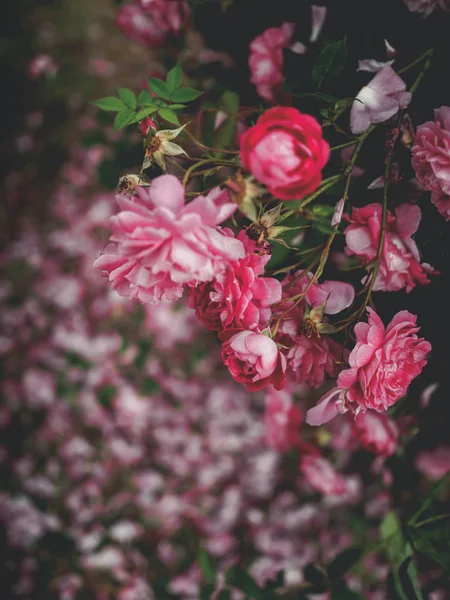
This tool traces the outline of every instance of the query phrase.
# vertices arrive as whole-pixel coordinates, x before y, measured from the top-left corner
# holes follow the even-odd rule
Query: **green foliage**
[[[213,584],[216,579],[216,566],[213,559],[207,551],[200,547],[198,558],[199,565],[204,579],[207,584]]]
[[[312,74],[313,81],[317,88],[320,88],[325,78],[337,76],[342,70],[345,64],[347,57],[347,44],[346,37],[341,40],[327,45],[325,47],[319,55],[314,66]]]
[[[411,544],[407,542],[403,534],[401,523],[397,516],[394,512],[389,512],[382,521],[380,528],[380,536],[391,565],[391,572],[392,592],[397,600],[424,600],[419,586],[417,572],[414,564],[412,561],[412,549]],[[411,590],[413,590],[414,595],[411,595]]]
[[[177,112],[183,111],[185,107],[185,102],[193,101],[203,93],[190,87],[181,87],[183,76],[181,67],[177,64],[168,73],[165,81],[154,77],[148,77],[147,79],[150,90],[154,93],[155,97],[146,89],[141,91],[137,97],[131,89],[121,87],[118,91],[119,97],[105,97],[92,103],[103,110],[117,113],[114,123],[114,131],[118,131],[132,124],[137,123],[155,113],[164,121],[179,126],[180,122]]]

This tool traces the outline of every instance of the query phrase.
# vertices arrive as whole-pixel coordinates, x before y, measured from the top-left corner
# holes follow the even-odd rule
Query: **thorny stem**
[[[319,264],[317,268],[304,291],[297,295],[289,299],[285,299],[284,302],[291,300],[296,301],[284,311],[277,319],[273,331],[274,338],[284,317],[303,300],[309,290],[320,277],[322,274],[329,255],[330,250],[335,237],[338,233],[339,223],[334,228],[333,232],[329,237],[320,257]],[[362,147],[365,141],[375,128],[373,124],[359,139],[354,152],[345,170],[344,175],[346,179],[343,196],[344,206],[348,198],[352,176],[352,172]],[[328,179],[328,183],[315,193],[306,199],[301,205],[301,207],[305,206],[326,189],[334,184],[343,177],[339,175]]]
[[[183,187],[186,187],[192,173],[199,168],[207,164],[211,164],[212,163],[217,166],[231,166],[236,168],[240,167],[236,163],[230,160],[220,160],[213,158],[207,158],[209,159],[204,159],[190,166],[186,171],[183,178]]]

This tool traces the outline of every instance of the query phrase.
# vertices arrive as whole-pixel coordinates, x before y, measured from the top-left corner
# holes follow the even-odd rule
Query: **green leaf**
[[[154,101],[155,99],[147,89],[143,89],[140,93],[138,97],[138,102],[141,106],[143,104],[150,105],[154,105]]]
[[[398,572],[400,582],[408,600],[424,600],[419,584],[417,571],[412,559],[412,555],[406,558],[400,566]]]
[[[181,66],[178,64],[171,69],[170,69],[167,75],[166,80],[167,86],[170,94],[171,93],[180,87],[182,79],[182,71]]]
[[[158,110],[157,107],[145,107],[140,110],[136,113],[135,114],[132,123],[137,123],[150,116],[150,115]]]
[[[212,558],[207,551],[200,547],[198,558],[199,565],[204,578],[207,583],[214,583],[216,579],[216,568],[214,562]]]
[[[184,87],[186,88],[181,88],[175,91],[171,94],[170,99],[175,102],[180,102],[182,103],[192,101],[204,93],[189,87]],[[163,97],[165,96],[160,96]],[[168,99],[170,98],[165,98]]]
[[[234,587],[246,593],[251,598],[258,600],[263,598],[263,592],[250,574],[239,565],[234,565],[226,572],[225,577],[226,584],[232,587]]]
[[[131,108],[131,109],[135,110],[137,106],[137,99],[133,91],[127,88],[121,88],[118,90],[121,98],[127,107]]]
[[[313,69],[312,76],[314,84],[319,88],[322,84],[325,77],[337,76],[342,70],[347,58],[347,48],[346,37],[339,41],[326,46],[319,55]]]
[[[227,589],[225,589],[220,591],[217,597],[217,600],[231,600],[231,592]]]
[[[116,116],[114,123],[114,131],[117,132],[121,129],[132,123],[135,117],[135,111],[128,108],[125,108],[119,112]]]
[[[170,123],[174,124],[179,126],[180,124],[177,114],[171,109],[167,108],[160,108],[158,112],[158,113],[162,118]]]
[[[224,110],[230,115],[235,116],[238,111],[240,103],[239,96],[238,94],[230,90],[226,90],[220,98],[220,103]]]
[[[406,544],[403,535],[400,522],[396,514],[392,512],[387,513],[380,526],[380,535],[389,558],[392,565],[398,566],[405,556],[405,548]]]
[[[412,525],[408,527],[408,535],[416,552],[427,557],[443,567],[450,574],[450,545],[448,540],[450,539],[450,519],[443,520],[430,520],[423,524],[418,523],[419,527]]]
[[[168,104],[167,107],[173,110],[177,110],[185,108],[187,106],[184,104]]]
[[[166,83],[160,79],[152,77],[148,77],[147,80],[150,88],[157,96],[166,100],[170,100],[170,92]],[[172,98],[177,101],[178,101],[178,98]]]
[[[93,102],[93,104],[106,111],[118,112],[124,108],[127,108],[123,102],[120,98],[114,97],[106,97]]]
[[[214,147],[227,149],[233,145],[233,141],[235,137],[236,127],[236,122],[234,118],[227,118],[220,126],[216,131],[214,135],[213,142]],[[214,155],[219,159],[223,154],[219,152],[215,152]]]
[[[339,554],[329,565],[327,569],[327,572],[330,579],[338,579],[340,578],[355,565],[361,556],[362,553],[360,549],[356,548],[348,548]]]

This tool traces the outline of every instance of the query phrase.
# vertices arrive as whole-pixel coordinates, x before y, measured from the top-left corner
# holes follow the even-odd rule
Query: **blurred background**
[[[305,441],[317,444],[333,466],[314,483],[298,471],[298,452],[285,443],[290,434],[285,414],[300,432],[304,409],[311,401],[308,390],[297,390],[295,419],[289,401],[248,394],[233,382],[221,366],[220,347],[185,304],[141,307],[112,293],[92,265],[108,239],[107,220],[116,211],[115,192],[120,176],[139,172],[143,144],[136,127],[113,133],[111,114],[99,111],[91,102],[126,86],[137,91],[145,87],[145,76],[161,76],[179,60],[190,82],[213,100],[228,88],[239,94],[242,107],[261,104],[248,76],[248,44],[267,27],[296,22],[296,39],[307,42],[311,27],[310,2],[238,0],[192,1],[182,12],[176,33],[170,25],[156,46],[145,37],[146,23],[122,10],[134,4],[112,0],[16,0],[4,3],[0,25],[0,56],[3,82],[0,151],[0,246],[1,250],[0,337],[2,404],[0,411],[0,524],[2,600],[126,600],[226,598],[206,577],[198,558],[201,547],[221,572],[238,560],[262,588],[282,570],[287,598],[301,598],[311,564],[327,565],[349,546],[365,550],[355,570],[345,574],[346,598],[395,598],[388,557],[379,543],[379,525],[392,507],[408,518],[415,514],[448,463],[449,326],[448,305],[450,244],[448,226],[429,202],[424,202],[422,226],[416,238],[425,260],[443,274],[412,294],[378,294],[377,305],[386,321],[403,307],[418,315],[424,337],[434,345],[429,367],[411,388],[410,411],[398,414],[398,436],[407,440],[396,455],[377,456],[352,438],[345,419],[321,433],[301,429]],[[346,67],[329,92],[341,96],[353,96],[367,81],[367,73],[355,73],[358,58],[385,60],[384,38],[398,50],[398,65],[405,66],[430,47],[437,47],[434,65],[409,111],[415,126],[432,118],[432,109],[450,103],[448,85],[449,17],[438,12],[426,19],[410,12],[401,0],[327,2],[326,40],[348,37],[349,57]],[[419,558],[419,580],[430,600],[449,599],[446,540],[432,534],[433,549]],[[285,78],[305,82],[317,52],[303,56],[285,53]],[[376,145],[360,159],[368,183],[381,174],[383,157]],[[448,507],[444,498],[433,499],[433,510],[443,514]],[[301,109],[313,114],[318,108],[306,100]],[[314,598],[329,598],[318,583]],[[406,195],[406,181],[398,187]]]

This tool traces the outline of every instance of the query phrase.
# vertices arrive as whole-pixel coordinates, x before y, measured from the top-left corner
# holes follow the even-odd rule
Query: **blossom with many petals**
[[[380,456],[387,457],[392,455],[396,450],[399,432],[395,422],[390,419],[386,414],[373,411],[360,412],[357,416],[350,415],[349,422],[353,434],[361,443],[366,449]]]
[[[183,187],[177,178],[171,175],[163,175],[153,180],[149,188],[137,188],[137,197],[117,195],[121,211],[111,218],[113,233],[110,244],[95,264],[109,279],[111,285],[119,294],[143,302],[157,303],[163,298],[175,300],[181,297],[184,285],[194,286],[199,283],[211,280],[227,267],[230,262],[243,257],[246,253],[241,242],[225,234],[218,225],[229,217],[236,210],[236,205],[227,201],[229,195],[217,187],[206,196],[199,196],[186,205]]]
[[[418,127],[412,149],[412,165],[416,172],[416,178],[422,188],[431,192],[431,199],[440,213],[446,220],[450,220],[450,107],[443,106],[434,111],[435,120],[426,122]]]
[[[276,390],[281,390],[285,385],[286,375],[285,377],[286,363],[285,357],[280,352],[275,342],[270,338],[262,334],[249,331],[226,330],[219,335],[220,339],[224,341],[222,348],[222,359],[235,380],[246,385],[247,390],[256,391],[272,384]]]
[[[256,86],[258,94],[267,101],[274,101],[281,86],[283,75],[282,71],[283,65],[283,49],[289,47],[295,28],[294,23],[283,23],[280,28],[272,27],[267,29],[250,43],[250,50],[249,65],[251,73],[251,82]]]
[[[118,25],[127,36],[139,43],[154,48],[161,46],[166,40],[169,34],[177,34],[188,16],[189,10],[184,0],[141,0],[138,3],[125,5],[118,11],[117,18]]]
[[[427,361],[426,357],[431,349],[430,343],[416,335],[419,330],[416,323],[417,317],[406,311],[398,312],[386,328],[377,313],[369,307],[367,311],[369,315],[368,323],[360,322],[354,328],[356,344],[349,357],[350,368],[341,372],[337,381],[338,388],[345,391],[346,402],[354,407],[360,407],[364,410],[373,409],[379,412],[386,410],[404,396],[412,380],[420,374]]]
[[[421,217],[421,210],[417,205],[403,204],[395,208],[395,214],[387,211],[386,229],[380,263],[373,290],[378,291],[398,291],[405,288],[408,293],[414,288],[416,284],[424,285],[430,283],[427,275],[435,272],[427,263],[421,263],[419,253],[415,242],[411,236],[417,231]],[[368,264],[376,258],[377,254],[381,229],[382,213],[382,205],[378,203],[373,203],[360,208],[353,208],[351,217],[346,217],[350,224],[344,231],[346,242],[345,253],[350,256],[357,256],[364,264]]]
[[[299,199],[315,191],[322,181],[322,170],[328,161],[330,153],[329,144],[323,139],[321,126],[314,117],[300,113],[297,109],[289,107],[274,107],[261,116],[253,127],[244,132],[241,138],[240,153],[243,167],[248,171],[261,183],[267,186],[272,195],[282,200]]]
[[[360,134],[366,131],[372,124],[384,122],[396,114],[399,110],[407,107],[410,102],[412,97],[411,93],[406,91],[406,84],[395,72],[389,65],[380,70],[370,82],[360,90],[352,106],[350,118],[350,127],[353,134]]]
[[[246,251],[245,256],[237,261],[231,262],[226,270],[218,274],[212,282],[205,283],[190,290],[189,300],[191,307],[195,309],[198,317],[208,329],[217,331],[232,328],[255,330],[262,330],[267,326],[271,316],[270,306],[281,299],[281,285],[279,281],[270,277],[261,277],[271,255],[260,255],[256,253],[257,248],[256,243],[248,238],[244,231],[240,231],[238,238],[242,243]]]

